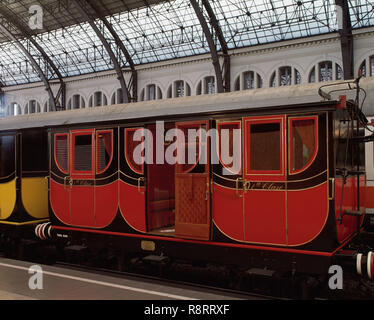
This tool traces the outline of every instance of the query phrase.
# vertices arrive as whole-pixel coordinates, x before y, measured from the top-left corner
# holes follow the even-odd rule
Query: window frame
[[[15,134],[11,134],[11,133],[9,134],[0,134],[0,139],[4,138],[5,137],[12,137],[13,139],[13,145],[14,151],[12,156],[13,156],[12,162],[13,162],[12,166],[13,166],[12,170],[10,170],[8,175],[2,176],[0,171],[0,181],[8,178],[15,174],[16,174],[17,168],[17,135]],[[2,145],[0,143],[0,149]],[[0,159],[1,161],[5,161],[1,159]],[[6,161],[8,160],[4,160]]]
[[[83,130],[77,130],[71,131],[71,158],[70,156],[71,162],[70,166],[71,170],[71,176],[72,178],[76,177],[81,178],[83,175],[85,179],[94,179],[96,165],[95,164],[95,136],[94,138],[95,133],[94,129],[85,129]],[[91,171],[79,171],[75,170],[75,137],[77,137],[78,136],[91,136]]]
[[[144,143],[144,128],[142,127],[137,127],[133,128],[125,128],[124,131],[124,153],[126,162],[131,170],[137,174],[142,176],[143,174],[144,176],[144,162],[145,158],[143,159],[143,163],[140,165],[141,169],[140,171],[135,168],[132,164],[132,161],[129,161],[128,156],[127,137],[127,132],[132,131],[142,130],[143,132],[142,137],[143,135],[143,140],[139,142],[141,143],[139,144]]]
[[[288,126],[289,130],[288,134],[289,138],[288,137],[289,151],[289,167],[288,171],[289,175],[296,175],[301,173],[307,170],[314,162],[317,156],[319,148],[319,134],[318,129],[319,131],[319,126],[318,121],[319,117],[320,116],[317,115],[313,116],[309,116],[289,117],[288,120]],[[300,169],[296,170],[293,170],[293,145],[292,141],[293,135],[293,129],[292,122],[295,121],[299,121],[301,120],[314,120],[315,138],[314,136],[315,142],[315,146],[313,154],[309,161]]]
[[[70,171],[70,144],[69,133],[58,133],[54,134],[54,157],[55,163],[58,169],[64,174],[68,175]],[[61,167],[57,157],[57,138],[60,136],[66,136],[67,140],[67,170],[63,170],[62,167]]]
[[[282,116],[274,116],[276,117],[254,118],[249,118],[245,119],[244,125],[245,131],[245,177],[262,176],[272,176],[285,177],[285,118]],[[251,170],[250,167],[251,155],[250,144],[251,132],[250,130],[252,125],[267,124],[273,124],[278,122],[280,126],[280,170]]]
[[[114,139],[114,134],[112,129],[107,129],[105,130],[97,130],[96,133],[96,144],[95,148],[96,152],[95,151],[96,159],[96,164],[95,166],[96,174],[102,174],[107,171],[111,164],[112,164],[114,153],[114,145],[113,147]],[[106,166],[103,170],[99,170],[98,166],[99,164],[99,160],[98,158],[99,154],[98,150],[99,146],[99,135],[104,133],[110,133],[111,137],[111,149],[110,160],[109,160],[107,165]]]
[[[186,165],[186,163],[182,164],[180,162],[180,155],[178,154],[178,150],[182,147],[181,145],[182,137],[178,137],[177,143],[178,143],[177,149],[177,154],[176,171],[177,173],[186,174],[191,173],[198,165],[201,159],[202,153],[202,139],[202,126],[204,125],[208,127],[207,123],[205,122],[191,121],[193,122],[181,122],[177,123],[176,128],[181,130],[186,129],[188,133],[188,129],[197,129],[194,127],[199,126],[199,134],[198,139],[199,143],[197,144],[196,140],[194,141],[192,146],[198,146],[198,152],[196,162],[190,167],[186,170],[183,170],[183,165]],[[188,134],[183,136],[183,147],[190,146],[188,139]],[[188,153],[183,155],[188,158]],[[188,162],[187,165],[191,165]],[[207,169],[205,167],[205,172]],[[179,135],[179,130],[178,133]]]
[[[220,163],[227,171],[233,173],[231,174],[241,176],[243,171],[243,157],[242,138],[243,134],[242,127],[242,122],[241,120],[237,120],[227,121],[223,120],[216,123],[218,136],[217,141],[217,152]],[[238,125],[241,133],[240,136],[240,169],[238,173],[233,172],[222,160],[220,147],[221,139],[220,127],[224,125]]]

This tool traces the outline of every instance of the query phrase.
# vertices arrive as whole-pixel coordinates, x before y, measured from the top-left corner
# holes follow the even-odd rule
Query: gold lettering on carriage
[[[283,184],[279,184],[272,182],[257,182],[245,181],[243,186],[245,191],[254,190],[267,190],[280,191],[285,189],[284,185]]]

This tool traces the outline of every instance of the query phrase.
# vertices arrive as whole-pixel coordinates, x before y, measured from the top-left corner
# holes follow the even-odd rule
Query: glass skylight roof
[[[334,32],[338,30],[334,0],[323,1],[319,0],[210,0],[210,4],[219,22],[229,48],[233,49]],[[209,49],[204,34],[189,0],[174,0],[113,15],[107,18],[112,25],[137,65],[207,53]],[[64,77],[93,73],[114,68],[110,58],[97,36],[88,23],[82,23],[48,32],[33,36],[53,61]],[[0,43],[0,81],[7,86],[38,81],[39,77],[26,57],[13,42]],[[370,0],[349,0],[353,29],[374,26],[374,7]],[[117,47],[111,35],[100,20],[96,20],[96,24],[108,40],[122,67],[128,66],[124,56]],[[55,74],[51,72],[39,53],[28,40],[22,40],[23,45],[29,50],[51,79],[56,78]],[[219,42],[216,41],[218,50],[220,50]],[[209,19],[204,10],[207,22]]]

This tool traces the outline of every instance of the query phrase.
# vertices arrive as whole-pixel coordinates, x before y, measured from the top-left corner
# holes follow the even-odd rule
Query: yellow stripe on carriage
[[[9,182],[0,184],[0,220],[3,220],[9,218],[9,217],[12,213],[14,209],[16,201],[16,179],[13,180]]]
[[[45,177],[37,178],[22,178],[21,183],[21,190],[22,202],[25,209],[30,216],[36,219],[48,218],[48,181]]]

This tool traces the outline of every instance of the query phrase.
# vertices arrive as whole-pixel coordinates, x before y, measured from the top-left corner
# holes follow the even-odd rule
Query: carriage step
[[[145,262],[157,264],[164,264],[168,262],[169,260],[170,259],[166,256],[149,255],[149,256],[144,257],[142,260]]]
[[[72,246],[65,247],[66,252],[67,251],[76,252],[80,252],[88,249],[87,248],[86,246],[78,245],[70,245]]]
[[[361,216],[365,214],[366,213],[364,213],[360,211],[344,211],[343,215],[354,216]]]
[[[266,269],[253,268],[248,270],[247,269],[246,273],[251,276],[256,275],[254,276],[269,277],[273,277],[275,273],[275,271]]]

